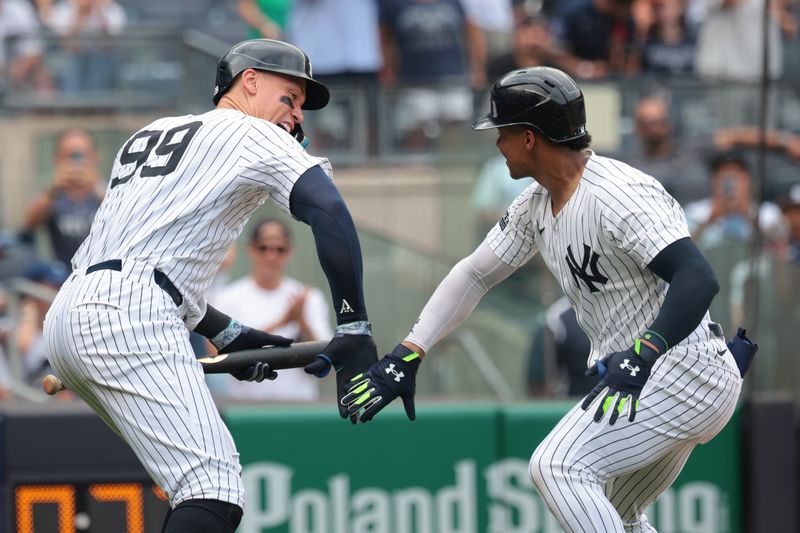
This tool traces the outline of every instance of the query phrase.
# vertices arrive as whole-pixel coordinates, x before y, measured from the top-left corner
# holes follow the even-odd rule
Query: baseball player
[[[534,176],[535,182],[520,194],[474,252],[457,264],[436,289],[407,338],[363,375],[356,378],[344,402],[366,422],[397,396],[402,397],[408,416],[413,420],[415,377],[422,356],[466,318],[486,292],[539,252],[561,286],[591,342],[588,373],[601,375],[598,385],[568,412],[536,450],[530,461],[530,476],[547,505],[566,532],[655,532],[642,512],[675,480],[695,445],[710,441],[725,425],[734,411],[742,379],[717,323],[711,322],[707,309],[718,289],[715,275],[690,238],[682,209],[655,179],[619,161],[598,156],[589,149],[591,138],[586,128],[584,97],[572,78],[555,68],[539,67],[512,71],[498,79],[491,92],[491,112],[472,126],[477,129],[497,128],[497,148],[505,156],[512,179]]]
[[[350,213],[330,177],[329,161],[309,155],[301,145],[303,112],[324,107],[330,98],[326,87],[313,79],[309,58],[299,49],[284,42],[258,39],[238,43],[219,60],[213,99],[216,109],[203,114],[158,119],[133,135],[117,153],[105,198],[95,218],[89,235],[72,260],[74,271],[55,300],[44,324],[50,361],[65,385],[89,404],[127,442],[168,497],[171,510],[165,522],[164,532],[233,532],[241,519],[244,494],[236,448],[214,405],[189,341],[190,329],[206,337],[220,350],[227,352],[270,345],[285,346],[292,340],[250,328],[206,304],[203,296],[230,245],[235,241],[252,212],[270,197],[285,211],[312,227],[319,259],[329,282],[337,318],[337,333],[320,356],[305,371],[322,376],[332,366],[337,369],[339,398],[343,397],[345,381],[378,360],[363,299],[361,248]],[[237,378],[258,381],[275,378],[275,371],[260,363],[236,374]],[[340,415],[347,417],[346,407],[340,406]]]

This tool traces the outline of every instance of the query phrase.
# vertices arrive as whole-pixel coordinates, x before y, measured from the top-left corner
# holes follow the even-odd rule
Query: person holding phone
[[[88,236],[92,221],[104,196],[104,185],[99,178],[99,158],[93,138],[86,130],[74,128],[64,131],[57,139],[53,162],[53,181],[49,188],[32,201],[26,213],[24,231],[29,234],[40,228],[44,228],[55,258],[65,265],[70,265],[71,260],[84,239]]]
[[[710,248],[746,242],[751,238],[757,216],[762,231],[768,240],[777,238],[783,230],[780,208],[770,202],[763,202],[759,208],[754,201],[753,182],[749,164],[745,156],[737,151],[718,152],[711,160],[709,182],[711,194],[709,198],[687,204],[685,211],[692,236],[701,248]]]

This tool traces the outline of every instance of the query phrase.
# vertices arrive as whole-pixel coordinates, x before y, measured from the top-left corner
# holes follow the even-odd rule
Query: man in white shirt
[[[6,86],[18,87],[28,80],[32,80],[37,83],[41,75],[41,64],[43,49],[43,44],[39,35],[40,27],[34,10],[28,2],[21,0],[0,0],[0,93],[5,90]]]
[[[292,255],[292,241],[289,227],[278,219],[268,218],[259,222],[252,231],[247,248],[251,266],[250,274],[222,288],[213,303],[219,309],[259,328],[298,341],[329,340],[333,335],[328,308],[323,292],[317,288],[306,286],[296,280],[285,275],[285,269]],[[267,384],[241,381],[229,376],[224,376],[224,395],[235,399],[262,400],[308,401],[318,399],[317,379],[297,368],[279,372],[279,378]]]

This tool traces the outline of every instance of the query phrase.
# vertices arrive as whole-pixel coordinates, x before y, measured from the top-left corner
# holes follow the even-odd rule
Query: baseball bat
[[[243,369],[257,362],[267,363],[274,370],[279,370],[302,367],[315,360],[316,355],[322,352],[327,345],[329,341],[296,342],[288,347],[271,347],[245,350],[224,354],[203,357],[198,359],[202,366],[204,373],[211,374],[233,373]],[[48,375],[43,378],[42,385],[43,390],[50,396],[67,389],[56,375]]]

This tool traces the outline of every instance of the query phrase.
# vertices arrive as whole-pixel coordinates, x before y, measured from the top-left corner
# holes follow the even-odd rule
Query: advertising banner
[[[247,496],[245,516],[239,530],[243,533],[553,533],[561,530],[533,489],[527,470],[530,453],[572,404],[528,403],[508,406],[485,404],[418,406],[416,422],[409,422],[400,408],[390,407],[369,424],[354,426],[340,418],[333,407],[228,408],[223,414],[240,451]],[[738,416],[713,442],[696,450],[681,476],[647,514],[660,533],[740,533],[740,452],[738,442]]]

